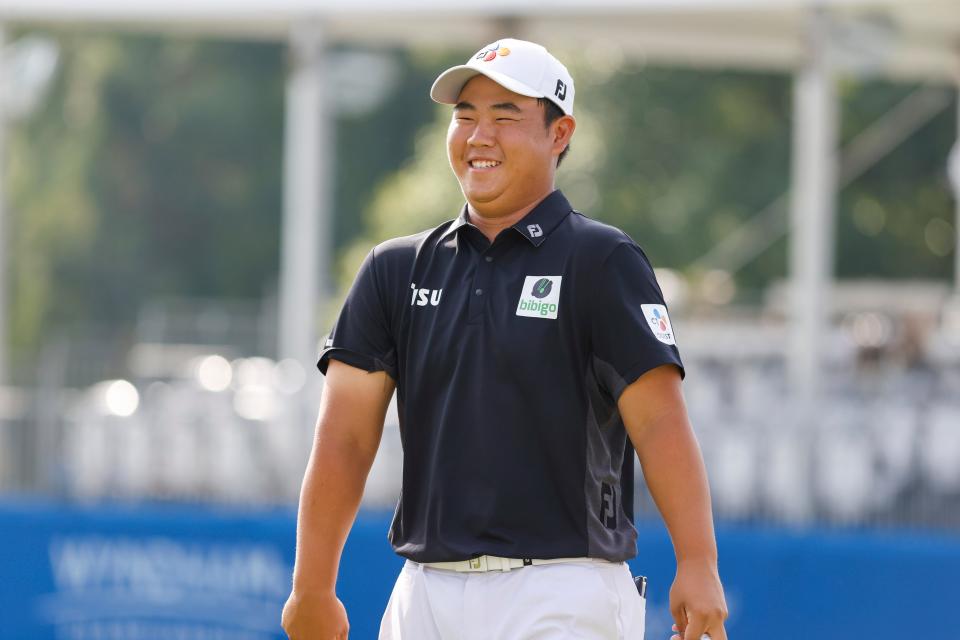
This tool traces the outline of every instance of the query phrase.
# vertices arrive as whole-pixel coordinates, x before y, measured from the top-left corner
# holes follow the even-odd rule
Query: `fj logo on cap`
[[[516,312],[516,316],[553,319],[557,318],[562,277],[558,276],[526,276]]]
[[[558,79],[555,91],[555,95],[559,100],[563,100],[566,98],[567,88],[566,84],[562,82],[562,80]]]
[[[655,337],[661,342],[670,345],[675,345],[675,338],[670,320],[668,316],[666,306],[659,304],[641,304],[642,311]]]

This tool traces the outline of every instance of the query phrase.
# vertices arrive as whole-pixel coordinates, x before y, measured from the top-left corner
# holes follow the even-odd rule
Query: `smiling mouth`
[[[497,167],[503,163],[499,161],[487,160],[473,160],[468,163],[471,168],[476,169],[487,169]]]

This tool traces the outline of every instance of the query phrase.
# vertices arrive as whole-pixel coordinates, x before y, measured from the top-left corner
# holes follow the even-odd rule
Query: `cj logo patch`
[[[526,276],[516,312],[516,316],[557,319],[562,276]]]
[[[435,290],[423,288],[417,288],[416,283],[411,283],[412,294],[411,299],[411,306],[415,305],[420,306],[427,306],[427,304],[434,306],[438,306],[442,292],[442,289]]]
[[[670,345],[675,345],[675,339],[671,323],[665,305],[655,304],[641,304],[641,308],[654,336],[661,342]]]

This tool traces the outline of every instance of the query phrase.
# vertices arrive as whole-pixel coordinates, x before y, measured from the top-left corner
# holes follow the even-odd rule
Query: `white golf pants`
[[[529,566],[507,572],[495,571],[467,573],[429,567],[407,559],[398,577],[382,619],[379,640],[644,640],[645,600],[638,593],[626,563],[575,562]]]

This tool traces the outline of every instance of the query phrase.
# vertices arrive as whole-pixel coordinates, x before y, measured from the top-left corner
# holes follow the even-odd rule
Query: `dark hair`
[[[565,115],[562,109],[551,100],[544,98],[538,98],[536,102],[544,107],[544,115],[545,125],[548,129],[553,122]],[[570,145],[568,144],[566,148],[559,154],[557,165],[558,167],[569,151]]]

